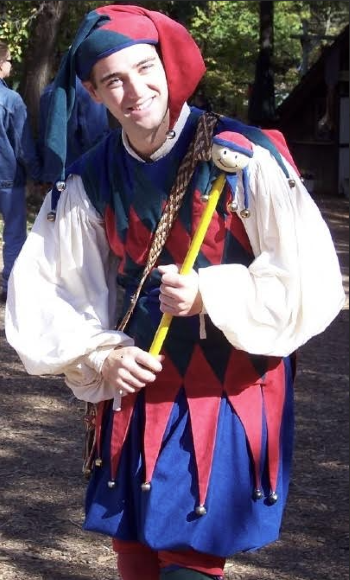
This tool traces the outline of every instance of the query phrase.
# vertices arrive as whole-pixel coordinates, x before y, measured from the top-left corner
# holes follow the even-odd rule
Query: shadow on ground
[[[82,419],[84,406],[72,397],[62,378],[40,378],[27,376],[14,352],[6,343],[3,327],[4,310],[0,307],[0,490],[0,580],[116,580],[115,561],[108,538],[82,533],[83,505],[86,484],[81,474],[83,428]],[[227,580],[343,580],[348,574],[348,341],[348,310],[344,309],[326,332],[311,341],[299,351],[299,369],[296,384],[296,446],[293,478],[288,506],[280,541],[257,553],[241,555],[227,565]],[[343,271],[345,287],[348,282],[348,230],[347,225],[348,205],[345,200],[323,199],[319,204],[332,230]]]

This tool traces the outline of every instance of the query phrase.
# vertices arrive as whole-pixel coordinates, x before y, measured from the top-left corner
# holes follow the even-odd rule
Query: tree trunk
[[[0,0],[0,18],[4,18],[4,17],[6,14],[6,5],[5,0]]]
[[[250,96],[249,111],[249,118],[250,122],[257,125],[270,126],[273,122],[275,118],[275,97],[274,78],[273,63],[274,41],[274,2],[270,0],[265,0],[259,2],[260,8],[260,49],[256,65],[255,79]]]
[[[38,125],[39,105],[40,96],[43,89],[50,81],[55,63],[57,41],[60,27],[63,18],[67,12],[69,3],[65,0],[44,0],[39,7],[37,17],[34,22],[31,32],[27,50],[27,54],[24,63],[24,75],[19,90],[27,106],[29,115],[34,132],[36,133]]]

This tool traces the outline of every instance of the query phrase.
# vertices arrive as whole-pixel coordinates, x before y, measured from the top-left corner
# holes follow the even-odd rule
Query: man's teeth
[[[151,98],[144,103],[140,105],[133,107],[133,110],[137,111],[141,111],[147,108],[151,105],[153,99]]]

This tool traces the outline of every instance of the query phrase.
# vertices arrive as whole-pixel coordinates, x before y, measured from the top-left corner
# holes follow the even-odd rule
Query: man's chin
[[[134,123],[134,126],[138,128],[141,132],[142,131],[149,133],[152,133],[156,132],[160,129],[163,124],[163,119],[148,118],[148,119],[144,118],[146,119],[141,119]]]

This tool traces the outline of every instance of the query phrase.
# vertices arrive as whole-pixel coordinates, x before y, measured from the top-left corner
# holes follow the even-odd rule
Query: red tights
[[[175,552],[171,551],[166,551],[156,552],[141,544],[128,542],[114,541],[113,546],[114,550],[118,553],[118,567],[122,580],[159,580],[160,569],[174,565],[183,568],[188,568],[214,576],[224,576],[223,570],[225,563],[225,559],[200,553],[193,550]]]

